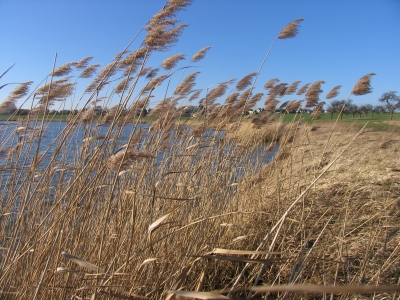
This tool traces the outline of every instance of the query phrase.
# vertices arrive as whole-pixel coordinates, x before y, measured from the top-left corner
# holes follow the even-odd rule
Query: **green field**
[[[352,123],[357,127],[363,127],[368,121],[367,127],[380,131],[400,132],[400,126],[395,126],[400,120],[400,113],[394,113],[392,121],[389,121],[389,113],[384,113],[376,114],[369,114],[366,117],[363,113],[361,117],[357,113],[354,117],[350,114],[343,114],[343,118],[338,120],[339,122]],[[304,121],[316,123],[327,122],[335,122],[338,116],[338,113],[333,114],[332,121],[330,113],[322,113],[318,119],[312,119],[310,113],[306,113],[304,114],[286,114],[276,118],[277,121],[290,122],[294,120],[304,119]],[[62,122],[66,121],[71,117],[64,115],[48,115],[45,120],[51,121]],[[10,120],[14,121],[26,118],[26,116],[14,116],[0,115],[0,120]],[[153,123],[157,118],[155,117],[142,117],[139,123]],[[188,117],[181,117],[178,121],[185,121],[192,118]],[[97,121],[101,121],[102,117],[97,117]],[[203,120],[201,117],[199,121]]]

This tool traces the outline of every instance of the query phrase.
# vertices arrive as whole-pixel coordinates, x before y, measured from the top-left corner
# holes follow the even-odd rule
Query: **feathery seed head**
[[[371,81],[371,77],[377,74],[373,73],[370,73],[366,75],[365,75],[359,79],[359,80],[354,87],[351,93],[354,95],[364,95],[372,92]]]
[[[327,94],[326,99],[331,99],[335,97],[339,94],[339,90],[341,87],[341,85],[337,85],[339,86],[336,86]]]
[[[236,85],[236,89],[240,91],[241,91],[248,87],[253,82],[251,82],[255,75],[256,77],[257,73],[258,72],[255,72],[251,73],[242,78]]]
[[[67,97],[71,95],[73,91],[76,84],[71,82],[67,82],[59,85],[53,86],[52,86],[49,92],[45,94],[43,94],[41,101],[58,101],[63,100]]]
[[[279,34],[278,37],[278,39],[283,39],[292,38],[296,36],[298,32],[299,23],[305,19],[301,18],[293,21],[286,25]]]
[[[232,94],[231,94],[226,98],[225,103],[225,104],[230,105],[234,104],[238,99],[240,94],[237,92]]]
[[[21,98],[27,95],[29,91],[29,84],[30,86],[33,82],[34,81],[30,81],[22,83],[15,88],[14,89],[7,98],[6,101],[11,101],[15,103],[16,100]]]
[[[274,98],[269,96],[266,101],[265,104],[265,110],[266,112],[271,113],[275,112],[276,108],[280,101]]]
[[[92,77],[95,73],[97,69],[100,65],[101,64],[93,64],[93,65],[86,67],[82,72],[79,77],[80,78],[88,78]]]
[[[110,157],[108,159],[106,164],[108,169],[116,171],[121,170],[119,171],[123,171],[129,169],[133,164],[136,160],[146,158],[154,158],[155,156],[149,153],[140,152],[135,150],[128,149],[124,149],[119,151]]]
[[[146,79],[152,79],[156,76],[157,76],[158,71],[159,73],[159,68],[153,68],[155,69],[151,69],[149,73],[146,75]]]
[[[131,77],[127,77],[121,81],[116,87],[115,89],[115,93],[119,94],[120,93],[124,92],[128,87],[130,82],[131,82],[133,78]]]
[[[145,48],[140,48],[131,53],[120,61],[118,65],[118,68],[121,69],[129,67],[133,65],[137,65],[141,63],[139,62],[147,55],[145,54],[149,51]]]
[[[178,41],[178,37],[182,32],[184,28],[188,26],[187,24],[182,24],[169,29],[168,30],[167,25],[157,25],[153,27],[145,28],[149,31],[144,40],[144,44],[149,47],[149,49],[156,51],[167,51],[174,44]]]
[[[84,58],[78,62],[75,66],[77,70],[83,69],[87,67],[89,62],[93,57],[91,56],[87,56],[89,57]]]
[[[141,70],[140,71],[138,75],[139,76],[146,76],[148,73],[149,72],[152,70],[152,67],[148,66],[150,67],[146,67]]]
[[[192,62],[196,62],[204,58],[206,54],[211,47],[210,46],[206,46],[208,47],[203,48],[196,53],[191,59]]]
[[[122,57],[123,55],[130,52],[128,49],[124,49],[126,50],[123,50],[116,54],[114,58],[114,61],[119,61]]]
[[[270,80],[264,85],[265,90],[266,89],[268,89],[273,87],[275,83],[279,82],[279,79],[278,78],[274,78]]]
[[[268,94],[274,98],[277,96],[281,97],[282,96],[283,96],[287,87],[287,83],[280,83],[276,85],[271,87]]]
[[[70,62],[63,65],[62,65],[54,70],[50,75],[55,77],[68,75],[68,74],[72,72],[72,67],[77,65],[77,63],[75,62]]]
[[[164,60],[161,65],[165,70],[169,70],[173,69],[180,60],[184,59],[185,55],[186,54],[180,53],[182,54],[176,54],[169,57]]]
[[[287,104],[286,109],[287,111],[296,110],[296,111],[301,107],[302,101],[303,100],[297,100],[299,101],[292,100],[294,101],[290,101],[288,105]]]
[[[312,107],[318,105],[319,98],[319,94],[324,91],[321,89],[321,85],[325,83],[323,80],[318,80],[320,81],[317,81],[312,84],[311,85],[305,94],[306,98],[306,107]]]
[[[106,66],[101,70],[99,72],[97,76],[100,79],[108,78],[112,76],[116,73],[117,69],[115,62],[112,62]]]
[[[149,82],[147,84],[141,91],[141,93],[145,93],[149,92],[157,87],[161,82],[167,78],[168,78],[168,75],[163,74],[153,79]]]
[[[296,94],[297,95],[301,95],[305,93],[308,88],[310,84],[311,83],[308,83],[306,84],[300,88]]]
[[[228,87],[228,85],[225,81],[224,83],[222,83],[218,86],[210,91],[207,96],[207,101],[212,101],[221,96],[225,93]]]
[[[103,122],[106,124],[110,124],[114,119],[117,114],[121,108],[121,105],[117,104],[109,109],[105,116],[104,115]]]
[[[285,95],[289,95],[293,94],[296,90],[298,86],[298,84],[302,81],[296,81],[294,82],[287,87],[284,93]]]
[[[178,85],[175,92],[180,95],[189,93],[194,86],[195,85],[195,81],[197,76],[200,72],[197,71],[190,74],[184,79],[182,83]]]
[[[192,95],[190,97],[188,101],[190,102],[197,99],[202,91],[202,89],[194,91]]]

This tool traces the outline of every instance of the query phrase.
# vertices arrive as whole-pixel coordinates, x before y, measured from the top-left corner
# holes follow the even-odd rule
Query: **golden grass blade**
[[[239,236],[233,239],[231,243],[232,243],[245,239],[249,237],[249,235],[245,235],[243,236]]]
[[[93,136],[91,137],[85,138],[83,141],[83,143],[89,143],[93,141],[100,140],[105,138],[105,136]]]
[[[62,256],[67,259],[70,260],[75,263],[84,268],[94,271],[98,271],[102,272],[100,268],[95,265],[90,263],[91,262],[86,261],[67,252],[61,252]]]
[[[237,250],[233,250],[217,248],[212,251],[213,254],[240,254],[248,254],[252,255],[253,254],[257,255],[276,254],[281,254],[284,252],[277,252],[259,251],[255,251]]]
[[[169,213],[161,217],[151,224],[148,229],[148,233],[149,235],[155,230],[160,227],[162,222],[166,219],[168,218],[171,213]]]
[[[231,299],[223,295],[219,294],[215,292],[204,292],[186,291],[182,291],[170,290],[169,293],[181,296],[181,297],[199,299],[210,300],[229,299]]]
[[[68,273],[72,271],[68,268],[64,267],[57,267],[55,271],[55,273]]]
[[[183,201],[188,201],[195,200],[197,196],[196,196],[189,198],[185,198],[169,197],[157,196],[157,195],[153,197],[155,198],[160,199],[170,200]],[[130,190],[125,190],[125,193],[128,194],[134,195],[135,194],[142,196],[152,197],[154,196],[150,194],[146,194],[138,193],[134,191]]]
[[[265,286],[257,286],[251,287],[247,289],[255,292],[295,292],[314,293],[351,294],[358,294],[389,293],[393,293],[400,292],[400,286],[369,286],[365,285],[355,286],[337,286],[329,285],[325,286],[321,285],[300,285],[287,285]]]
[[[144,260],[140,266],[139,269],[144,265],[148,264],[157,260],[157,258],[149,258],[145,260]]]
[[[201,257],[207,258],[210,259],[222,260],[234,262],[239,262],[254,263],[269,264],[281,263],[287,260],[288,259],[283,258],[273,259],[265,259],[247,258],[234,256],[224,255],[202,255]]]

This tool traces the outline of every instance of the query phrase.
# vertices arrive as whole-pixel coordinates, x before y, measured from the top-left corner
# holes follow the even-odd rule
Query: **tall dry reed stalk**
[[[74,97],[73,88],[80,83],[69,78],[77,71],[79,79],[93,77],[99,65],[89,65],[90,57],[55,68],[56,60],[49,82],[34,90],[33,108],[46,114],[31,113],[16,124],[7,122],[1,127],[0,152],[1,209],[0,216],[0,294],[5,299],[170,299],[177,298],[218,299],[256,297],[287,298],[313,298],[301,292],[318,293],[331,298],[346,299],[351,294],[360,293],[395,299],[398,290],[399,258],[399,160],[388,161],[385,157],[395,157],[399,147],[396,135],[378,136],[366,131],[356,132],[349,126],[336,124],[334,128],[322,124],[316,131],[306,122],[300,108],[304,100],[295,100],[280,104],[280,96],[294,94],[300,81],[279,84],[276,78],[267,83],[266,111],[256,116],[243,117],[241,112],[262,101],[263,93],[252,93],[260,71],[250,73],[236,84],[236,91],[227,95],[223,105],[215,101],[226,94],[234,80],[222,82],[208,92],[203,102],[205,118],[185,124],[177,122],[183,101],[196,99],[203,91],[193,90],[198,72],[193,72],[180,82],[170,95],[161,100],[151,114],[159,118],[151,124],[142,124],[144,109],[148,107],[155,89],[186,68],[175,69],[183,54],[170,57],[160,64],[170,73],[157,75],[159,68],[149,68],[146,63],[153,52],[166,50],[175,43],[184,27],[174,17],[192,1],[170,0],[143,28],[148,31],[141,48],[128,52],[131,45],[116,55],[113,61],[99,72],[87,89],[87,100],[79,99],[75,105],[83,107],[65,123],[48,123],[46,117],[53,120],[48,108],[53,104],[63,107],[66,98]],[[320,91],[321,81],[308,89],[309,83],[296,91],[315,104]],[[278,39],[295,37],[301,18],[288,24],[278,35]],[[370,91],[369,73],[354,88],[352,94],[358,95]],[[275,111],[277,107],[286,112],[294,109],[301,120],[284,123],[282,115]],[[97,116],[99,103],[105,108],[116,94],[119,101],[103,116]],[[9,96],[11,100],[27,96],[28,81]],[[204,58],[209,46],[192,56],[192,64]]]

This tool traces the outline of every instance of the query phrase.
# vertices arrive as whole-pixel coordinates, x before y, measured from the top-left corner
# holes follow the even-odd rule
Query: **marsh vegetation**
[[[383,133],[354,122],[320,122],[322,80],[298,88],[299,82],[288,84],[272,79],[264,85],[268,95],[253,92],[268,52],[259,69],[238,81],[228,80],[209,90],[199,104],[204,108],[194,119],[178,120],[187,102],[196,101],[201,93],[194,88],[198,71],[185,75],[187,68],[174,68],[185,55],[177,54],[163,60],[158,68],[148,68],[146,63],[153,52],[166,50],[177,41],[185,25],[174,19],[177,13],[191,3],[187,0],[170,0],[142,29],[148,32],[139,49],[129,51],[132,44],[116,55],[112,62],[97,73],[98,64],[89,65],[91,57],[56,67],[56,60],[48,82],[29,93],[30,81],[18,86],[2,105],[12,107],[21,97],[34,103],[28,115],[16,122],[5,121],[1,124],[0,159],[1,204],[0,225],[0,296],[6,299],[273,299],[301,298],[346,299],[353,293],[376,299],[395,299],[399,293],[400,255],[400,185],[399,136],[389,128]],[[93,82],[87,87],[78,113],[68,116],[68,122],[49,122],[54,116],[48,113],[51,106],[62,107],[66,99],[73,96],[78,79],[95,76]],[[153,93],[161,83],[178,74],[184,78],[146,117],[154,117],[152,124],[143,124],[139,112],[146,108]],[[102,96],[104,85],[111,80],[120,80],[111,94],[119,94],[119,102],[99,118],[96,112],[100,100],[106,105],[109,96]],[[370,93],[372,73],[360,77],[349,97]],[[301,18],[283,28],[274,41],[296,37]],[[265,110],[262,114],[243,117],[244,112],[261,102]],[[205,58],[211,47],[205,47],[191,57],[191,64]],[[280,96],[295,93],[303,99],[280,104]],[[274,113],[280,107],[297,112],[292,116]],[[340,87],[334,87],[328,97],[336,98]],[[313,112],[304,116],[299,109],[307,106]],[[75,71],[81,74],[74,79],[68,76]],[[138,85],[139,79],[145,79],[145,85]]]

